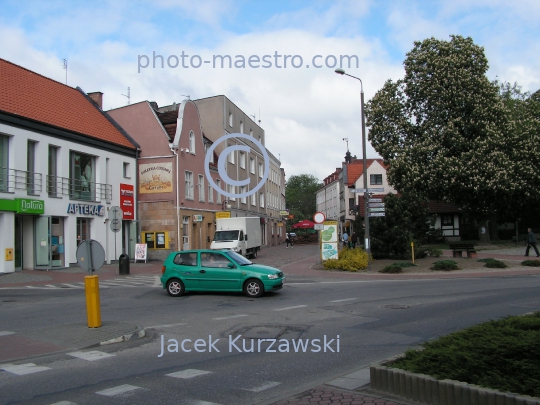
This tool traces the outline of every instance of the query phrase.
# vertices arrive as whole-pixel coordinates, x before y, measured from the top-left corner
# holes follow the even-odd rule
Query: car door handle
[[[202,273],[206,273],[206,271],[205,270],[201,270],[198,272]]]

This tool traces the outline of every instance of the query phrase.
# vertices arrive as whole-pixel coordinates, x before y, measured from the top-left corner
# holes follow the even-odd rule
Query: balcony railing
[[[47,192],[50,197],[57,197],[63,195],[68,195],[72,199],[90,201],[112,200],[112,185],[92,182],[88,182],[81,180],[56,176],[51,176],[47,175]]]
[[[13,192],[16,190],[27,190],[28,195],[39,195],[42,190],[42,174],[8,168],[0,167],[0,192]]]

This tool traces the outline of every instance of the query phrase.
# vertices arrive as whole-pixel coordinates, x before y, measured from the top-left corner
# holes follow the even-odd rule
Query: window
[[[240,133],[244,134],[242,133],[244,133],[244,125],[243,121],[240,121]]]
[[[441,214],[441,222],[442,226],[452,226],[453,224],[453,215],[449,214]]]
[[[197,266],[197,253],[178,253],[173,260],[174,264],[182,266]]]
[[[129,179],[130,177],[130,163],[128,162],[124,162],[123,165],[123,177]]]
[[[0,191],[8,191],[8,179],[9,163],[8,156],[9,138],[6,136],[0,135]]]
[[[255,162],[254,158],[250,158],[250,172],[253,174],[255,174]]]
[[[188,199],[193,199],[193,173],[188,171],[185,171],[185,197]]]
[[[240,168],[245,169],[246,167],[246,153],[244,152],[239,152],[239,162]]]
[[[227,188],[228,193],[231,194],[235,194],[235,186],[229,184]],[[235,198],[233,197],[229,197],[229,200],[235,201]]]
[[[261,208],[264,208],[264,195],[263,193],[259,193],[259,204]]]
[[[205,194],[204,196],[205,190],[204,177],[203,175],[199,175],[198,178],[199,179],[198,186],[199,197],[199,201],[204,202],[205,200]]]
[[[27,171],[26,188],[28,194],[33,195],[36,193],[36,179],[35,170],[36,148],[37,142],[30,140],[28,140],[27,147]]]
[[[245,194],[247,191],[247,187],[245,186],[241,186],[240,189],[240,194]],[[241,202],[242,204],[246,204],[247,202],[247,198],[248,197],[245,196],[241,197]]]
[[[195,154],[195,135],[192,130],[191,132],[190,130],[189,139],[189,153],[194,154]]]
[[[233,125],[233,115],[230,111],[229,113],[229,126],[232,127]]]
[[[95,157],[78,152],[71,151],[70,154],[70,162],[71,198],[91,201],[95,201],[96,182],[95,181]]]
[[[58,156],[58,147],[49,144],[48,168],[48,174],[47,189],[48,195],[52,197],[56,197],[58,192],[57,189],[57,178]]]
[[[371,174],[370,177],[370,184],[373,185],[381,185],[383,184],[382,179],[382,174]]]
[[[217,203],[221,203],[222,201],[222,196],[221,192],[218,191],[217,194]],[[221,185],[221,181],[220,179],[216,179],[216,184],[219,190],[222,190]]]
[[[235,159],[234,152],[233,150],[228,156],[228,162],[232,164],[236,163],[235,162]],[[229,146],[231,146],[230,144]]]
[[[256,205],[256,193],[252,193],[254,194],[251,194],[251,204],[254,208]]]
[[[209,163],[214,164],[214,154],[212,151],[212,154],[209,159]],[[207,153],[209,145],[207,144],[204,145],[205,151],[205,153]]]
[[[251,128],[250,131],[249,135],[252,137],[253,137],[253,131]]]
[[[264,173],[263,168],[263,164],[261,163],[259,163],[259,177],[261,177],[262,178]]]
[[[169,249],[169,236],[167,231],[157,231],[155,232],[152,231],[148,232],[143,232],[143,241],[147,246],[148,249]]]
[[[209,202],[213,202],[213,188],[210,183],[209,185],[208,183],[208,200]]]

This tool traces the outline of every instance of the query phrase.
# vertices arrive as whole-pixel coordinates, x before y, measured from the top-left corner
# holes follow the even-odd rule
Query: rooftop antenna
[[[66,83],[65,84],[67,85],[68,66],[68,61],[67,59],[63,59],[63,68],[66,72],[65,75],[65,79]]]
[[[254,122],[256,121],[256,115],[254,114],[249,116],[252,117]]]
[[[348,138],[344,138],[341,140],[346,141],[347,145],[347,151],[349,151],[348,140],[349,142]]]
[[[128,103],[126,104],[130,105],[130,87],[128,87],[127,90],[127,95],[121,94],[122,95],[126,97],[127,97],[128,101]]]
[[[260,107],[259,110],[259,118],[258,123],[260,127],[261,122],[260,117],[261,113],[260,115]]]

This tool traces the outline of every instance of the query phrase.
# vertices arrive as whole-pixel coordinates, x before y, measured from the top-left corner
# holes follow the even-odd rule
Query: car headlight
[[[269,277],[267,278],[271,279],[275,279],[279,278],[277,274],[271,274],[267,276]]]

